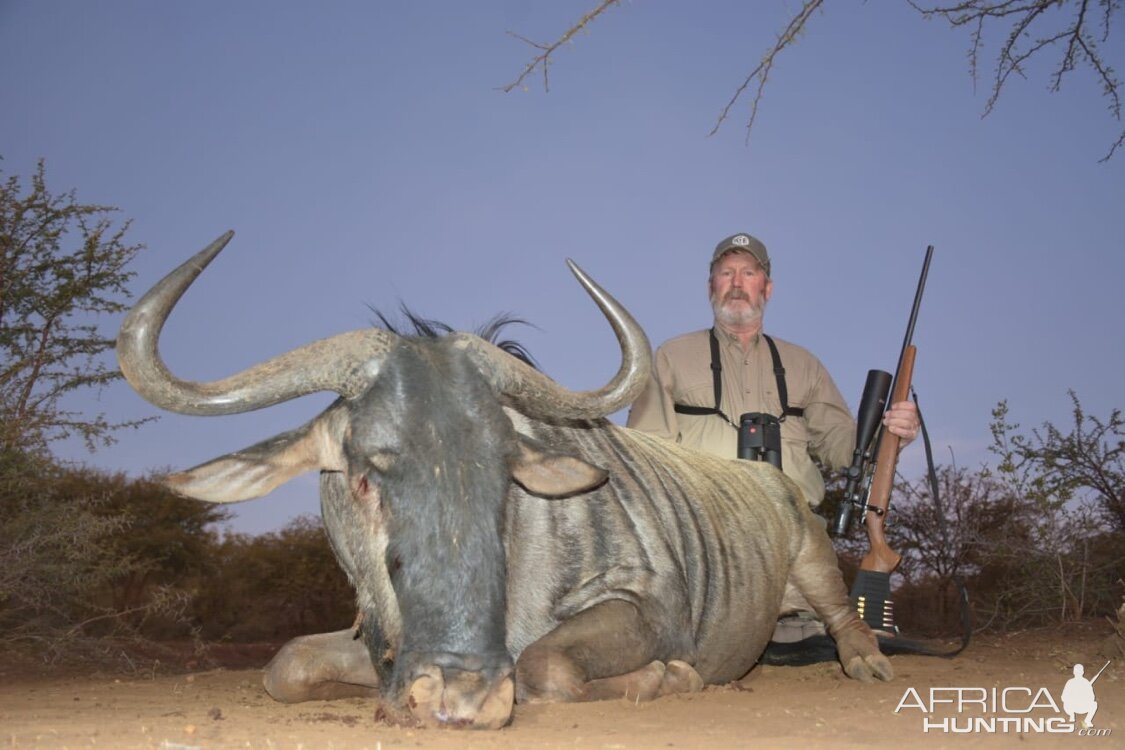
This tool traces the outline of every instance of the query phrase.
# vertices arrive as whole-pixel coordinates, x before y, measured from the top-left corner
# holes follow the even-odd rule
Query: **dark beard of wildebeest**
[[[285,701],[367,695],[380,699],[379,715],[394,721],[449,727],[498,728],[510,721],[514,702],[651,698],[738,679],[753,667],[769,640],[777,616],[803,596],[824,620],[848,676],[889,679],[893,672],[871,632],[851,608],[830,542],[793,483],[767,463],[720,459],[611,424],[604,417],[633,402],[652,369],[648,340],[626,310],[573,264],[570,269],[607,318],[622,348],[621,366],[607,385],[594,391],[572,392],[475,334],[406,337],[378,328],[353,331],[303,346],[227,378],[204,383],[181,380],[168,371],[157,351],[161,327],[177,300],[230,240],[229,232],[158,282],[133,308],[118,333],[118,356],[123,374],[140,395],[161,408],[184,414],[218,415],[248,412],[318,391],[333,391],[341,397],[308,424],[166,478],[167,485],[185,495],[213,502],[235,502],[263,495],[302,472],[320,470],[324,525],[336,556],[356,589],[362,639],[351,629],[296,638],[285,645],[267,668],[264,686],[273,697]]]

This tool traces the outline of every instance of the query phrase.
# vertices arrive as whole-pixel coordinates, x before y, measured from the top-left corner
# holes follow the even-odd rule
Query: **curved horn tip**
[[[572,258],[566,258],[565,261],[568,267],[574,276],[584,283],[592,282],[591,278]]]
[[[214,250],[214,254],[216,254],[224,248],[228,244],[235,234],[234,230],[227,230],[207,246],[207,250]]]
[[[194,267],[196,275],[207,267],[212,260],[222,251],[234,236],[234,230],[228,230],[213,241],[186,262],[184,266]]]
[[[234,230],[228,230],[222,234],[186,261],[175,271],[169,274],[165,281],[185,269],[190,269],[192,280],[203,271],[226,246],[234,236]]]

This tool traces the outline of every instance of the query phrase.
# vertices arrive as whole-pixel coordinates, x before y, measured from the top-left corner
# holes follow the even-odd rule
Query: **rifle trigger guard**
[[[866,503],[857,498],[852,500],[844,500],[860,510],[862,512],[872,512],[881,517],[885,516],[887,511],[878,506]]]

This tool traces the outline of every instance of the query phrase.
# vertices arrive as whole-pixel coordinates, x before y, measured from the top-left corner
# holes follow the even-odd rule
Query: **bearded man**
[[[824,498],[825,488],[817,462],[834,471],[849,467],[855,447],[856,422],[824,365],[806,349],[763,333],[763,315],[774,289],[769,255],[763,243],[745,232],[722,239],[713,252],[707,287],[714,315],[714,327],[673,338],[657,348],[652,375],[644,392],[632,406],[627,423],[629,427],[648,432],[721,457],[737,460],[738,422],[741,414],[752,412],[771,414],[780,420],[782,470],[800,487],[811,507],[816,508]],[[892,404],[882,419],[887,430],[903,439],[903,447],[917,436],[919,425],[915,404],[907,401]],[[814,622],[793,632],[775,633],[775,640],[794,640],[823,631]]]

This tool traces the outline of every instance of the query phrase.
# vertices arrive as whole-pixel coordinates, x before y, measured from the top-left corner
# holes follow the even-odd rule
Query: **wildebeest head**
[[[571,270],[605,314],[616,334],[623,353],[621,368],[605,388],[575,393],[475,335],[457,333],[433,339],[406,338],[380,329],[354,331],[311,343],[225,379],[204,383],[179,380],[167,370],[156,349],[165,317],[187,288],[232,237],[227,233],[159,282],[135,306],[122,325],[117,344],[121,370],[138,393],[159,407],[183,414],[224,415],[259,409],[317,391],[334,391],[341,397],[307,425],[169,477],[167,482],[182,494],[213,502],[234,502],[260,496],[309,469],[340,473],[353,525],[328,529],[339,558],[363,596],[379,600],[380,628],[397,658],[387,688],[389,700],[410,710],[423,723],[497,728],[509,720],[514,694],[511,658],[505,647],[505,566],[501,527],[503,504],[513,479],[531,493],[553,499],[597,487],[607,473],[577,457],[554,453],[518,434],[502,407],[509,406],[535,419],[595,419],[622,408],[639,394],[652,364],[647,338],[629,313],[571,262]]]

